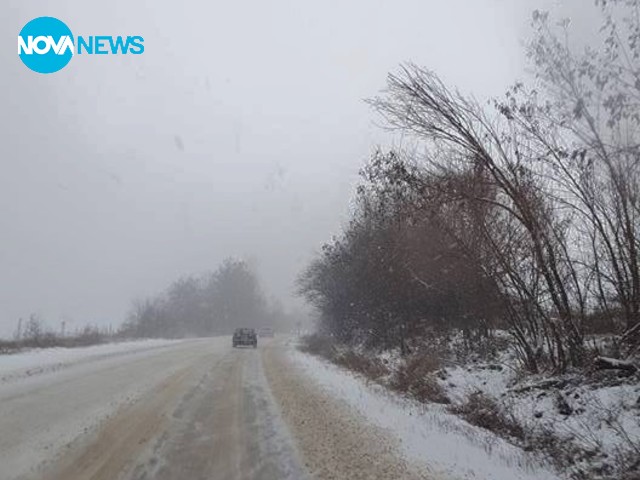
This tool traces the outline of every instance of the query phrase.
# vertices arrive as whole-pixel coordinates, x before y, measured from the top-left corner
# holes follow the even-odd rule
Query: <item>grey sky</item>
[[[357,172],[377,144],[388,144],[392,140],[375,125],[376,117],[362,100],[383,89],[386,74],[408,60],[437,71],[444,80],[478,96],[500,95],[508,85],[525,74],[521,42],[527,36],[531,10],[564,3],[550,0],[466,0],[232,1],[33,1],[5,0],[0,7],[1,54],[0,184],[0,336],[11,335],[18,317],[38,312],[54,327],[63,317],[78,326],[88,322],[120,324],[133,298],[156,293],[180,275],[213,269],[224,256],[235,255],[253,259],[268,290],[292,306],[291,282],[322,243],[336,233],[344,220]],[[37,75],[23,66],[16,54],[17,33],[28,20],[45,14],[62,19],[76,35],[143,35],[146,49],[142,56],[79,56],[56,75]]]

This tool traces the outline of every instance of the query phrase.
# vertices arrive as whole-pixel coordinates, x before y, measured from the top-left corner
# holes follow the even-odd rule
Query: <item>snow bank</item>
[[[332,395],[345,402],[372,423],[385,429],[399,441],[404,456],[410,461],[451,478],[482,480],[554,480],[558,478],[549,468],[541,464],[532,456],[485,430],[471,426],[458,417],[447,412],[442,405],[421,404],[392,393],[379,385],[369,383],[344,370],[318,358],[291,349],[292,360],[313,380]]]

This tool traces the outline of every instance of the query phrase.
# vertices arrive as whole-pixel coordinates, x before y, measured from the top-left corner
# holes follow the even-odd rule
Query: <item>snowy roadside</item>
[[[532,455],[509,443],[486,430],[471,425],[460,418],[447,412],[444,406],[435,404],[423,404],[394,393],[379,385],[319,358],[291,349],[289,354],[293,362],[299,366],[310,379],[333,396],[349,405],[373,424],[388,431],[398,442],[404,456],[408,461],[431,469],[449,478],[469,480],[554,480],[559,478],[550,468],[542,464]]]
[[[68,348],[58,347],[29,350],[11,354],[0,355],[0,384],[6,383],[32,376],[56,371],[80,363],[121,355],[139,353],[177,344],[185,340],[146,339],[144,340],[126,341],[115,343],[102,344],[93,346]]]
[[[439,373],[438,381],[453,405],[463,405],[475,394],[486,396],[500,408],[502,412],[521,426],[526,433],[529,443],[544,442],[556,451],[561,450],[567,457],[568,473],[577,478],[620,478],[622,465],[635,463],[628,457],[640,454],[640,384],[632,377],[619,376],[614,372],[608,371],[594,372],[587,376],[578,373],[552,377],[533,376],[523,379],[514,371],[500,366],[509,363],[504,352],[497,363],[481,363],[445,368]]]
[[[277,340],[273,345],[262,350],[264,370],[271,391],[281,415],[294,439],[310,478],[317,480],[347,479],[352,480],[388,479],[407,480],[450,480],[448,476],[440,475],[432,469],[410,462],[402,453],[396,438],[389,435],[386,430],[374,424],[344,401],[320,384],[289,356],[288,348]]]

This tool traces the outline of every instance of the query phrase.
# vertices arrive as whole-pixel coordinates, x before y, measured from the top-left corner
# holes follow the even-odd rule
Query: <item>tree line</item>
[[[134,302],[131,312],[121,330],[122,335],[132,337],[153,337],[176,338],[187,336],[205,336],[231,333],[236,327],[251,327],[256,328],[268,326],[273,328],[289,321],[279,302],[267,300],[256,275],[244,260],[226,259],[216,271],[197,276],[186,276],[173,282],[166,291],[154,297]]]
[[[527,49],[534,75],[529,84],[516,83],[503,98],[484,105],[444,84],[434,72],[409,64],[389,76],[385,93],[369,101],[390,126],[414,142],[412,148],[377,151],[363,171],[350,220],[340,236],[327,244],[299,278],[299,291],[318,309],[321,329],[344,341],[379,347],[409,349],[412,340],[461,329],[469,340],[486,338],[497,328],[506,330],[524,366],[534,372],[582,367],[589,361],[588,334],[605,332],[615,334],[614,354],[625,358],[640,353],[639,185],[640,65],[640,0],[595,1],[602,19],[602,42],[576,53],[570,46],[568,21],[555,26],[544,12],[533,13],[534,36]]]

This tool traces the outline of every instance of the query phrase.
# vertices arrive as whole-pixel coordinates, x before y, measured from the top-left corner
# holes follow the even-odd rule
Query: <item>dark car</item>
[[[235,330],[233,335],[232,342],[234,348],[238,346],[251,346],[256,349],[257,345],[257,335],[255,329],[251,328],[239,328]]]

